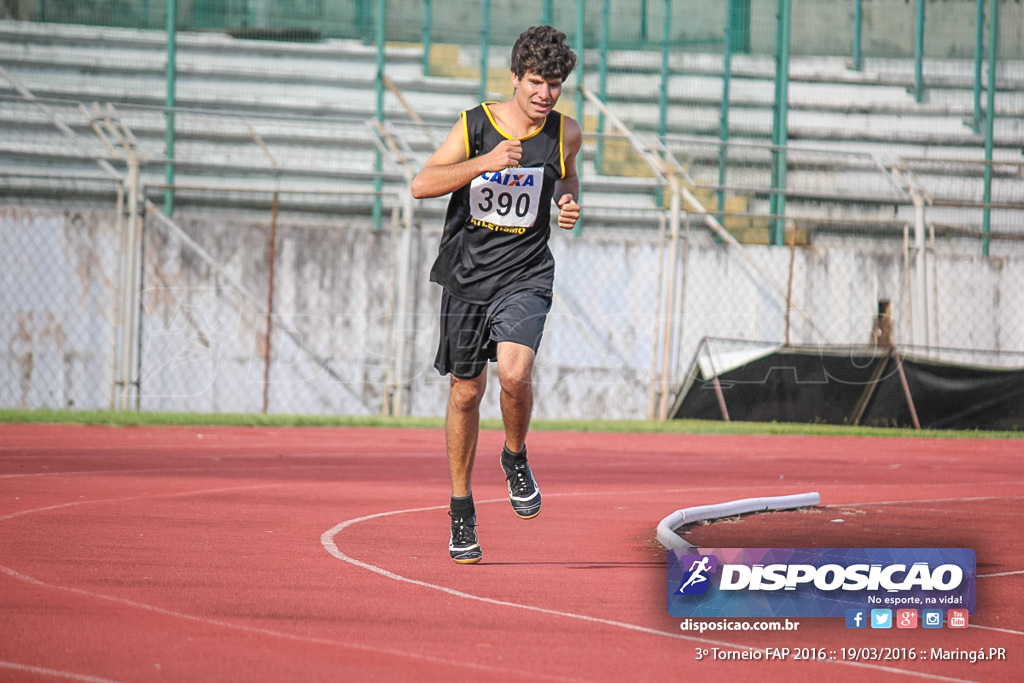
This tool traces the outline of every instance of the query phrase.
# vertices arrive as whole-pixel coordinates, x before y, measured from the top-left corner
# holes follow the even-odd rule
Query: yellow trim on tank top
[[[560,178],[564,179],[566,171],[565,168],[565,163],[563,143],[564,137],[564,124],[566,116],[562,115],[559,119],[559,148],[560,170],[561,168]]]
[[[467,159],[471,158],[471,151],[468,127],[467,112],[463,111],[460,115],[463,131],[464,144]]]
[[[540,133],[543,130],[547,120],[533,132],[525,136],[518,138],[507,133],[498,125],[493,117],[488,105],[497,104],[496,102],[484,102],[481,105],[491,124],[501,135],[507,139],[512,139],[525,140],[533,137]]]

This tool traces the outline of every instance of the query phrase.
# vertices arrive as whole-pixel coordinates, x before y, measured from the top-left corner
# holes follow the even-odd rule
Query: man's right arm
[[[463,125],[461,120],[455,124],[444,142],[427,161],[413,180],[411,189],[414,197],[418,199],[442,196],[463,187],[484,172],[503,170],[508,167],[517,165],[521,157],[521,144],[519,140],[505,140],[485,155],[467,158]]]

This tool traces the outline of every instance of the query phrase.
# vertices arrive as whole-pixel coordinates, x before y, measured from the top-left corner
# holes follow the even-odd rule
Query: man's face
[[[562,78],[545,78],[539,74],[532,72],[526,72],[521,79],[512,74],[512,82],[516,90],[515,99],[530,119],[538,121],[547,116],[554,108],[560,96],[562,88]]]

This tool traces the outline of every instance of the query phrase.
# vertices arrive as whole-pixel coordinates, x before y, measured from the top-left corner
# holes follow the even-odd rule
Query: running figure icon
[[[684,593],[688,587],[708,581],[708,577],[704,575],[712,569],[709,565],[710,560],[710,556],[702,556],[699,561],[694,561],[688,570],[690,574],[686,581],[682,585],[679,590],[680,593]]]

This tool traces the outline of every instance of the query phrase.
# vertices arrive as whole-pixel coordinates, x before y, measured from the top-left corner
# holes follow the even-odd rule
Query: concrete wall
[[[284,217],[279,222],[269,397],[270,412],[316,414],[376,414],[387,401],[394,354],[392,331],[409,339],[402,379],[412,388],[405,409],[415,415],[441,416],[448,383],[433,370],[439,288],[426,282],[438,235],[433,229],[419,236],[411,277],[412,305],[404,315],[393,317],[390,306],[398,249],[392,233],[342,221],[319,224],[300,223]],[[262,408],[266,320],[268,216],[240,218],[214,215],[179,216],[180,234],[150,219],[147,223],[141,404],[144,410],[232,411],[257,412]],[[110,400],[117,283],[117,236],[112,213],[6,208],[0,211],[0,407],[106,408]],[[552,244],[558,265],[555,303],[538,360],[536,417],[546,418],[644,418],[649,404],[660,253],[655,234],[592,232],[579,238],[557,233]],[[786,248],[748,247],[748,258],[696,234],[685,261],[685,297],[677,296],[673,319],[680,340],[672,380],[677,385],[703,336],[783,341],[786,316],[785,292],[790,255]],[[894,302],[896,343],[911,342],[907,283],[915,281],[913,270],[905,272],[900,243],[876,243],[870,251],[819,247],[799,248],[794,255],[791,333],[793,343],[863,344],[869,340],[879,299]],[[997,349],[1004,355],[960,354],[955,361],[1024,364],[1024,263],[1020,258],[943,255],[930,261],[927,284],[930,344],[971,349]],[[497,417],[497,383],[491,381],[484,416]],[[219,265],[200,258],[188,241],[196,241]]]

